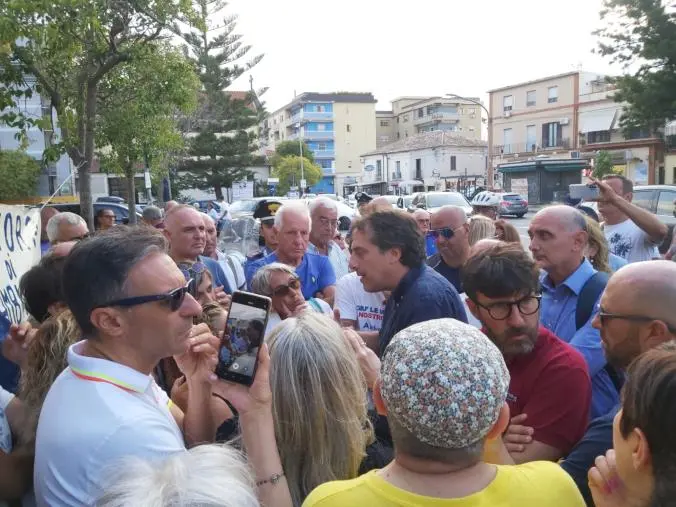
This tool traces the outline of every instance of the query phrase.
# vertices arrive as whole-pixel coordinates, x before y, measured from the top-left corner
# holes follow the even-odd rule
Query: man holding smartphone
[[[67,357],[69,367],[58,377],[46,397],[37,430],[34,479],[37,505],[92,505],[106,480],[104,469],[116,459],[126,456],[159,457],[185,450],[185,446],[214,440],[215,427],[210,411],[213,371],[218,341],[204,324],[193,327],[193,318],[201,314],[201,307],[189,294],[184,276],[166,252],[166,243],[160,232],[151,229],[120,226],[75,247],[64,266],[64,297],[83,333],[84,340],[70,347]],[[173,356],[186,377],[189,391],[189,404],[185,414],[173,405],[151,376],[154,367],[163,357]]]

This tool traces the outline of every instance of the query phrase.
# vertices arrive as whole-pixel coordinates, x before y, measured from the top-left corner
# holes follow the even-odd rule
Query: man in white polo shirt
[[[184,446],[214,440],[215,428],[210,412],[212,374],[218,342],[203,325],[193,327],[193,318],[201,314],[201,307],[188,293],[184,276],[166,252],[166,242],[160,232],[147,228],[129,228],[121,226],[75,246],[64,267],[63,284],[66,303],[73,313],[83,333],[83,340],[70,347],[67,358],[69,365],[52,386],[44,403],[37,430],[34,481],[37,503],[41,506],[70,506],[91,505],[101,493],[108,473],[107,468],[119,458],[131,455],[147,458],[160,458],[186,450]],[[189,391],[189,403],[185,414],[172,404],[150,375],[160,359],[173,355],[186,377]]]

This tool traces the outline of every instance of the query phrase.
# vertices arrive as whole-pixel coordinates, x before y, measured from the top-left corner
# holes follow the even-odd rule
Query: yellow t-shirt
[[[305,500],[302,507],[393,507],[397,506],[414,507],[508,507],[585,507],[584,501],[571,477],[557,465],[550,462],[533,462],[512,466],[497,466],[496,478],[484,490],[462,498],[446,499],[422,496],[400,489],[382,479],[375,470],[352,480],[330,482],[319,486]]]

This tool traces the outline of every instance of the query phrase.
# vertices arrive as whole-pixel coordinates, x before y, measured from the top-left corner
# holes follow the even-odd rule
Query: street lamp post
[[[303,140],[301,123],[300,122],[296,125],[298,126],[299,142],[300,160],[301,172],[301,186],[299,194],[299,197],[303,197],[304,189],[302,186],[302,182],[305,180],[304,175],[303,147]]]
[[[491,144],[492,132],[492,118],[490,112],[481,102],[455,94],[448,93],[446,96],[463,100],[480,106],[487,114],[488,144],[487,148],[488,152],[487,177],[487,184],[488,188],[493,188],[494,180],[494,176],[492,162],[492,148]]]

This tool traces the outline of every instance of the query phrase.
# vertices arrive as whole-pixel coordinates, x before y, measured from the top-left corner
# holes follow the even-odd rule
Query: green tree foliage
[[[621,64],[627,74],[610,80],[618,87],[613,99],[626,104],[620,124],[626,132],[635,129],[648,129],[653,133],[664,126],[666,121],[676,118],[676,18],[671,7],[668,12],[666,2],[659,0],[604,0],[604,8],[601,13],[601,17],[607,25],[595,33],[599,36],[599,53],[610,58],[612,62]]]
[[[191,63],[180,53],[165,44],[154,44],[148,46],[144,55],[116,68],[102,86],[101,93],[115,97],[100,108],[100,127],[96,145],[101,147],[102,167],[107,171],[117,172],[124,175],[127,183],[130,223],[134,223],[136,218],[135,209],[136,200],[135,175],[147,163],[152,174],[165,173],[173,154],[181,152],[184,146],[184,139],[179,130],[177,113],[188,113],[196,107],[199,81]]]
[[[277,160],[277,164],[273,168],[273,176],[280,179],[277,188],[278,195],[285,195],[289,190],[291,186],[299,186],[302,178],[301,173],[301,157],[293,155],[281,157]],[[322,178],[322,170],[320,166],[303,157],[303,175],[307,182],[308,187],[315,184]]]
[[[610,152],[606,151],[599,151],[594,161],[594,169],[592,174],[594,178],[599,179],[608,174],[614,174],[614,166]]]
[[[231,96],[226,90],[236,79],[259,63],[263,54],[242,63],[252,47],[242,43],[242,36],[236,33],[237,16],[224,16],[223,11],[228,4],[221,0],[192,0],[202,22],[201,28],[182,34],[187,43],[184,49],[196,66],[203,88],[198,109],[193,117],[187,118],[183,126],[184,131],[198,134],[190,140],[187,157],[182,161],[180,169],[186,172],[180,179],[179,188],[196,188],[214,191],[218,199],[223,198],[223,189],[231,186],[234,181],[245,179],[251,175],[246,168],[263,163],[262,158],[256,155],[258,126],[264,116],[264,110],[257,97],[266,90],[260,90],[257,94],[252,90],[243,98]]]
[[[112,97],[101,95],[101,84],[118,65],[131,61],[145,53],[146,46],[163,37],[178,31],[177,22],[199,23],[189,0],[157,0],[153,2],[140,2],[129,0],[54,0],[47,2],[40,0],[10,0],[0,3],[0,84],[0,105],[15,106],[1,114],[0,120],[23,129],[32,122],[43,128],[51,119],[51,114],[35,120],[22,113],[18,106],[21,98],[37,92],[48,101],[57,114],[61,137],[54,140],[54,148],[47,151],[46,157],[57,158],[61,149],[69,155],[78,172],[80,198],[83,213],[92,229],[93,221],[90,170],[94,156],[99,110]],[[49,130],[54,132],[54,126],[50,125]]]
[[[282,157],[295,155],[296,156],[301,156],[300,149],[300,143],[297,141],[283,141],[276,144],[275,153],[270,162],[274,167],[275,157]],[[314,152],[308,147],[307,143],[303,142],[302,152],[302,156],[314,163]]]
[[[0,180],[2,183],[0,186],[0,200],[5,201],[16,200],[20,200],[27,197],[34,196],[41,170],[40,164],[30,156],[21,151],[0,151]]]

